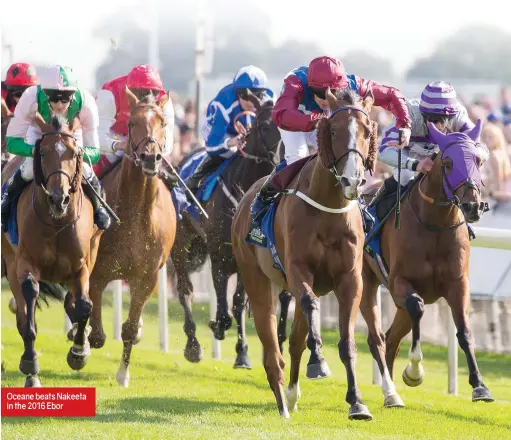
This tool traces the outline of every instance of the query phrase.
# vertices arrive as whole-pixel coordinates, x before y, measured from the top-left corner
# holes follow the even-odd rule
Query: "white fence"
[[[477,237],[472,243],[472,247],[489,248],[494,249],[511,250],[511,230],[477,227]],[[158,293],[159,303],[159,322],[160,350],[168,352],[168,312],[167,303],[169,295],[167,289],[167,271],[165,266],[160,272]],[[458,356],[458,349],[455,325],[447,306],[446,318],[448,327],[448,355],[449,369],[448,392],[456,395],[458,386],[457,374]],[[115,281],[113,285],[113,305],[114,311],[113,330],[114,338],[121,341],[122,305],[122,281]],[[336,299],[331,295],[322,298],[321,306],[322,326],[328,327],[331,319],[326,312],[330,310],[337,310],[337,307],[329,307],[329,301]],[[213,359],[221,359],[221,343],[212,336],[213,345],[212,353]],[[209,291],[210,303],[210,315],[213,320],[216,314],[216,296],[213,290]],[[375,362],[373,368],[373,383],[378,384],[382,381]],[[192,277],[195,285],[204,283],[204,278],[195,273]],[[380,316],[383,316],[382,305],[381,294],[379,293],[378,305]],[[495,304],[491,303],[489,314],[495,314]],[[70,327],[70,323],[66,316],[66,332]],[[509,332],[508,338],[511,338],[511,328]],[[336,314],[334,322],[338,322]],[[499,345],[494,340],[494,346]],[[233,280],[231,279],[229,284],[231,285]],[[493,321],[497,320],[493,315]],[[497,334],[497,338],[502,336]]]

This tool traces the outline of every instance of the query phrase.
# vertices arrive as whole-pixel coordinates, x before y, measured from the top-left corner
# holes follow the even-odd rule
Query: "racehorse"
[[[322,343],[319,326],[319,295],[324,295],[333,290],[338,298],[340,331],[339,355],[347,371],[348,388],[346,400],[350,405],[349,419],[371,419],[372,415],[362,401],[355,377],[356,347],[354,332],[362,291],[362,261],[364,234],[361,216],[356,200],[364,181],[364,168],[373,170],[377,151],[377,125],[369,119],[368,115],[374,99],[370,92],[362,101],[353,91],[336,92],[336,97],[328,90],[327,97],[331,111],[329,119],[322,118],[317,126],[318,138],[318,155],[302,159],[303,167],[292,180],[292,189],[285,192],[288,196],[282,198],[276,208],[273,229],[275,237],[274,244],[278,259],[267,249],[246,244],[245,238],[251,228],[250,205],[262,183],[262,179],[255,183],[241,200],[234,217],[231,236],[234,252],[254,316],[256,330],[263,345],[264,357],[263,361],[270,387],[274,393],[281,417],[289,417],[289,408],[296,410],[300,392],[298,381],[300,363],[306,340],[311,353],[306,376],[313,379],[328,377],[331,373],[321,353]],[[286,392],[287,404],[284,397],[284,362],[278,346],[274,300],[272,296],[271,284],[276,284],[291,292],[297,303],[289,343],[291,361],[290,382]],[[402,405],[391,381],[384,381],[386,406]],[[380,362],[384,362],[382,353],[372,353]],[[293,163],[275,175],[284,173]],[[273,206],[264,217],[271,214]],[[274,268],[280,263],[281,270]]]
[[[34,181],[23,190],[17,205],[17,224],[19,241],[11,242],[9,233],[2,234],[2,257],[6,264],[6,276],[16,301],[16,313],[18,330],[23,339],[25,348],[18,368],[26,377],[25,387],[36,387],[41,385],[38,376],[39,368],[35,346],[36,333],[35,308],[38,297],[50,296],[63,301],[65,291],[61,284],[70,290],[76,301],[74,305],[77,330],[67,357],[67,362],[71,368],[78,370],[84,367],[90,354],[90,347],[84,331],[93,305],[89,297],[89,277],[95,262],[102,231],[94,227],[92,204],[84,194],[81,186],[82,176],[83,152],[77,147],[74,135],[78,123],[76,117],[70,124],[63,118],[54,116],[49,125],[35,118],[43,134],[34,149]],[[22,158],[17,158],[8,163],[3,174],[3,184],[19,166]]]
[[[406,385],[413,387],[420,385],[424,378],[424,370],[421,364],[423,357],[420,342],[420,321],[424,312],[424,304],[431,304],[443,297],[449,303],[457,330],[458,343],[466,355],[469,372],[469,383],[473,387],[472,400],[491,402],[493,398],[483,382],[476,360],[468,320],[470,301],[469,276],[470,241],[466,222],[477,222],[482,212],[487,210],[485,203],[481,201],[481,181],[480,167],[483,162],[476,144],[481,130],[481,120],[467,134],[455,133],[445,135],[437,130],[433,124],[429,124],[430,136],[435,144],[439,145],[440,153],[436,156],[432,170],[418,179],[409,192],[403,203],[401,228],[396,229],[391,221],[395,214],[391,214],[388,221],[383,225],[380,241],[384,267],[377,263],[378,256],[367,246],[364,258],[362,313],[369,327],[368,342],[372,352],[386,353],[386,361],[391,378],[394,364],[402,338],[412,330],[412,343],[408,356],[410,362],[405,369],[402,376]],[[391,326],[384,337],[375,314],[376,294],[379,284],[386,284],[398,309]],[[389,210],[382,209],[378,217],[384,217]]]
[[[176,243],[172,250],[169,263],[173,264],[176,273],[179,298],[185,313],[184,331],[188,338],[184,353],[185,358],[191,362],[199,362],[202,357],[201,347],[196,337],[196,326],[193,320],[191,308],[193,297],[193,288],[190,278],[190,274],[200,269],[209,254],[212,267],[212,275],[217,298],[217,307],[216,320],[209,322],[216,338],[222,341],[225,337],[225,331],[231,327],[232,319],[228,311],[227,284],[230,276],[238,272],[230,241],[232,213],[238,204],[239,194],[245,192],[258,179],[269,174],[280,161],[283,150],[279,152],[280,134],[271,117],[274,102],[268,101],[262,105],[256,97],[249,96],[256,109],[255,121],[246,138],[246,145],[237,155],[217,180],[218,182],[210,198],[203,206],[210,218],[198,221],[186,212],[183,212],[183,220],[179,222]],[[244,310],[245,302],[245,294],[241,278],[239,275],[233,301],[233,313],[237,322],[238,340],[236,346],[237,357],[234,364],[234,368],[251,368],[245,336]],[[280,293],[281,302],[289,302],[290,294],[284,291]],[[286,337],[284,324],[279,334],[281,346]],[[181,167],[199,152],[194,152],[180,162]],[[287,312],[287,304],[281,308]]]
[[[108,202],[115,210],[121,224],[113,224],[105,233],[99,249],[97,263],[90,279],[90,295],[94,305],[91,316],[91,333],[89,337],[92,348],[103,347],[106,337],[102,327],[101,310],[102,292],[110,281],[124,279],[130,286],[131,298],[128,318],[122,327],[123,353],[116,376],[119,385],[126,387],[129,385],[129,363],[133,345],[139,342],[142,335],[142,324],[141,313],[158,280],[158,272],[166,262],[175,239],[176,229],[176,214],[170,192],[163,181],[158,176],[161,171],[165,142],[165,127],[167,122],[162,110],[169,98],[168,93],[155,102],[151,95],[141,101],[126,87],[126,93],[131,110],[129,122],[128,145],[122,161],[115,166],[103,177],[102,182]],[[67,309],[70,319],[73,310]]]
[[[13,116],[13,114],[9,109],[4,99],[2,97],[1,102],[1,129],[0,127],[1,133],[1,168],[3,169],[4,165],[8,162],[11,156],[7,151],[6,144],[6,133],[8,125],[10,121]]]

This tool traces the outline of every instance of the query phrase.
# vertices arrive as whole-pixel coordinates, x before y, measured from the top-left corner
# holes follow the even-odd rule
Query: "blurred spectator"
[[[483,172],[485,176],[486,190],[491,197],[497,199],[502,199],[502,195],[506,194],[511,198],[511,166],[510,157],[507,150],[507,143],[502,130],[497,124],[485,124],[481,136],[481,140],[486,143],[490,152],[490,157],[488,162],[483,168]]]

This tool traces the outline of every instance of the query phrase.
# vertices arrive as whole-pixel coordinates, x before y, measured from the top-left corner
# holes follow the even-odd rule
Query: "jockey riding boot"
[[[262,217],[275,198],[280,192],[277,188],[272,185],[271,181],[273,177],[276,173],[276,169],[274,169],[271,174],[267,177],[256,196],[250,207],[250,214],[252,218],[255,222]]]
[[[212,157],[207,155],[202,161],[197,168],[192,176],[185,182],[187,187],[194,193],[199,187],[202,180],[219,166],[225,159],[220,156],[216,156]]]
[[[369,204],[368,207],[376,206],[378,202],[380,202],[384,197],[396,192],[397,190],[397,181],[392,176],[384,180],[374,197]],[[403,186],[400,188],[403,190]]]
[[[110,216],[103,205],[101,203],[98,197],[91,188],[91,185],[97,194],[101,196],[101,186],[97,176],[94,175],[89,181],[90,186],[84,181],[82,185],[85,195],[89,198],[92,204],[94,212],[94,222],[98,227],[100,229],[104,230],[109,228],[111,221]]]
[[[10,215],[12,207],[13,198],[22,191],[24,187],[31,182],[23,179],[20,168],[18,169],[12,177],[8,180],[7,187],[5,192],[2,196],[1,203],[1,215],[2,231],[7,233],[8,222]]]

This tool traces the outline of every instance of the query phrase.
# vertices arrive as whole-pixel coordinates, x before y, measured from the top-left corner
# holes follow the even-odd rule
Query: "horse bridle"
[[[139,154],[139,149],[141,145],[145,146],[151,143],[155,143],[158,147],[163,155],[164,151],[164,148],[157,139],[153,136],[144,136],[139,142],[135,144],[131,131],[134,124],[130,121],[128,123],[128,138],[130,146],[133,152],[130,154],[125,154],[129,159],[133,161],[136,166],[140,165],[141,161]],[[134,111],[142,107],[147,107],[160,109],[159,107],[153,104],[148,104],[144,103],[138,105],[131,110],[130,115],[130,119]],[[165,133],[163,143],[164,147],[166,143],[166,131]],[[162,119],[163,123],[166,124],[166,120]]]
[[[366,170],[367,168],[367,158],[363,154],[363,153],[356,148],[348,148],[340,157],[336,159],[332,165],[329,170],[334,175],[336,179],[340,182],[342,177],[339,173],[337,169],[337,164],[345,157],[351,153],[358,154],[362,159],[363,164]],[[352,106],[344,106],[336,109],[330,114],[329,119],[332,119],[334,115],[342,111],[352,110],[357,111],[365,115],[369,119],[368,113],[362,109],[358,107]]]
[[[254,112],[248,111],[241,112],[234,118],[233,123],[236,130],[236,122],[241,116],[246,115],[253,115],[257,128],[257,136],[261,141],[268,155],[264,156],[253,155],[244,151],[244,147],[239,145],[237,148],[239,153],[243,158],[253,160],[258,164],[265,162],[275,166],[279,163],[278,153],[273,151],[273,147],[278,146],[281,140],[278,141],[269,148],[264,136],[262,135],[261,130],[260,124],[257,116]],[[249,127],[245,136],[245,140],[249,135],[252,127]]]

